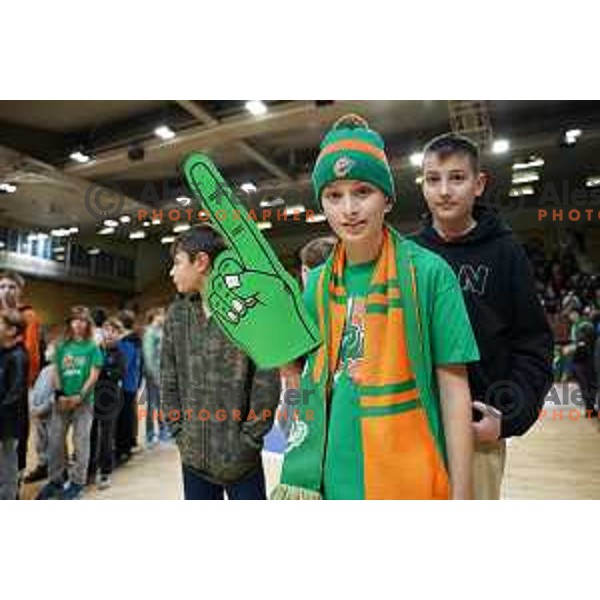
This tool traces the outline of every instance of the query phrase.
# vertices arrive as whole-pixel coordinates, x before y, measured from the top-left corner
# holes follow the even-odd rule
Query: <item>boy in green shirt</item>
[[[334,232],[340,240],[326,264],[310,272],[304,299],[326,342],[309,357],[302,376],[301,418],[294,422],[282,474],[282,481],[273,498],[379,499],[424,498],[471,498],[472,433],[470,427],[471,406],[465,364],[478,359],[478,353],[456,278],[444,261],[401,236],[383,221],[395,201],[394,185],[381,138],[361,117],[350,115],[339,120],[323,140],[312,178],[316,196]]]
[[[94,387],[103,363],[102,354],[94,339],[94,325],[87,307],[77,306],[71,309],[67,322],[64,339],[57,347],[54,360],[55,374],[56,401],[53,406],[49,437],[49,483],[44,486],[38,495],[38,499],[80,499],[85,485],[90,452],[90,435],[93,419]],[[76,460],[69,475],[69,482],[63,482],[65,440],[69,426],[73,426],[73,440]]]

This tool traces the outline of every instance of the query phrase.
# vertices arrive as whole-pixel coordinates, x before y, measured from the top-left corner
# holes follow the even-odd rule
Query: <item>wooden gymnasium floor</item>
[[[571,384],[566,389],[558,388],[556,395],[550,396],[555,402],[546,402],[546,414],[525,437],[511,440],[508,450],[507,465],[502,493],[503,499],[600,499],[600,421],[585,419],[583,410],[570,403],[562,404],[566,396],[576,388]],[[153,449],[141,451],[126,465],[116,470],[113,477],[113,485],[109,490],[99,491],[93,488],[87,490],[84,499],[94,500],[109,499],[180,499],[182,493],[177,451],[173,443],[160,444]],[[275,484],[279,475],[280,455],[265,451],[265,469],[269,489]],[[23,497],[32,499],[39,484],[25,486]],[[142,427],[139,439],[144,439]],[[562,409],[562,421],[558,413]]]

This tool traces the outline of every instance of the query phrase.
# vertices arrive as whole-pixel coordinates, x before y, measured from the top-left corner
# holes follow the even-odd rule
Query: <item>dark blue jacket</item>
[[[118,347],[124,355],[126,360],[126,373],[123,382],[123,391],[130,393],[135,393],[140,388],[142,379],[143,367],[143,361],[142,342],[139,336],[133,332],[119,340]]]

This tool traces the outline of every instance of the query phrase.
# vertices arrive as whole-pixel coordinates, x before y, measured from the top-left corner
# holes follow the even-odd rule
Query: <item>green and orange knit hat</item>
[[[370,129],[366,120],[356,114],[348,114],[337,120],[322,141],[320,153],[317,159],[312,175],[312,181],[317,202],[320,203],[322,191],[325,186],[337,180],[344,179],[363,181],[373,184],[383,192],[391,201],[395,199],[394,180],[386,157],[383,139],[376,131]]]

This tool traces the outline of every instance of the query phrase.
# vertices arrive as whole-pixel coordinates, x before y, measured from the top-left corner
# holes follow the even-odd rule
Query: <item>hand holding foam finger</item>
[[[274,367],[289,362],[289,356],[294,358],[304,355],[320,343],[307,335],[306,323],[298,316],[298,297],[284,279],[275,274],[243,269],[229,249],[217,256],[209,282],[209,305],[213,314],[227,334],[253,358],[259,367],[264,368]]]

